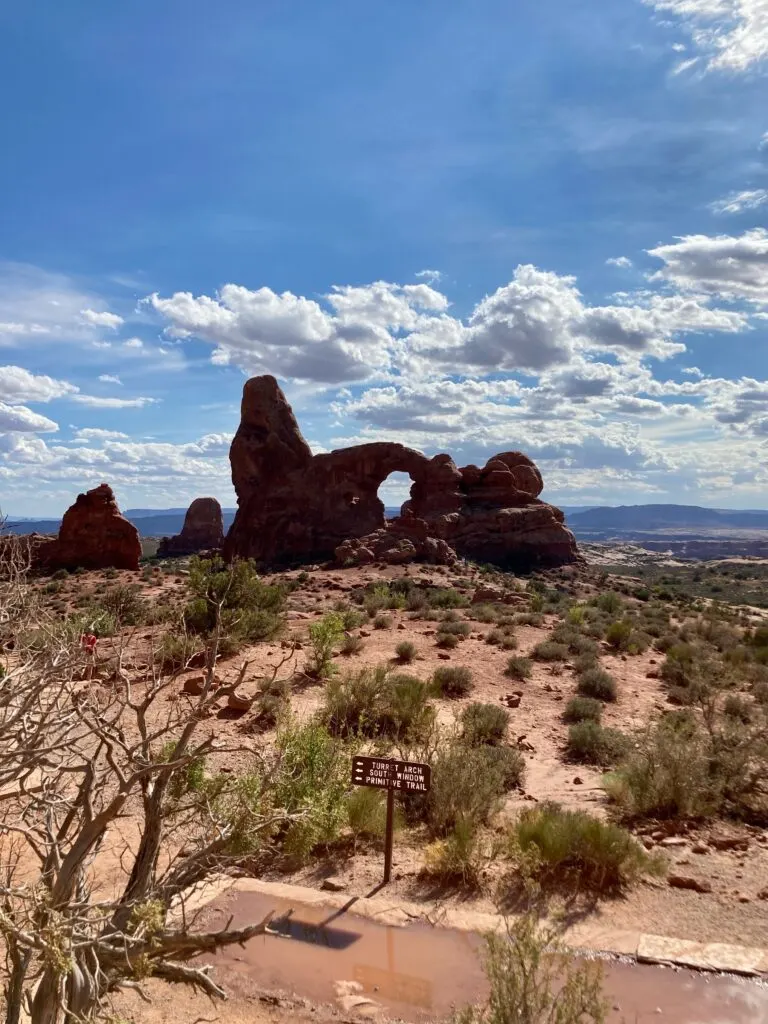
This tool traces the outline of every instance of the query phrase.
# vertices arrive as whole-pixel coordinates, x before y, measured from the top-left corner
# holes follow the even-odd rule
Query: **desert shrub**
[[[614,702],[617,698],[617,689],[616,682],[610,674],[599,668],[590,668],[580,674],[577,684],[577,691],[581,696],[590,697],[607,702]]]
[[[350,751],[344,744],[330,735],[320,723],[312,721],[302,724],[288,719],[277,734],[276,753],[280,766],[274,798],[275,804],[287,814],[297,816],[285,829],[281,837],[283,852],[293,860],[304,863],[319,846],[329,844],[337,839],[347,819],[346,798],[351,769]]]
[[[612,622],[608,627],[605,634],[605,638],[607,642],[613,649],[624,651],[627,649],[633,630],[631,622],[625,619]]]
[[[412,612],[420,612],[430,607],[426,593],[422,590],[414,587],[408,593],[406,597],[406,609]]]
[[[505,789],[504,767],[494,754],[504,748],[482,747],[468,747],[465,743],[443,741],[432,758],[432,786],[426,800],[425,816],[432,835],[443,837],[449,835],[459,821],[464,821],[478,827],[487,823],[496,812]]]
[[[443,612],[440,618],[443,623],[456,623],[462,621],[462,617],[454,607]]]
[[[504,651],[515,650],[518,648],[519,644],[517,637],[512,633],[506,632],[503,636],[499,646]]]
[[[483,860],[479,832],[474,823],[468,818],[460,817],[445,838],[435,840],[426,849],[423,873],[445,884],[457,883],[464,888],[474,888],[479,884],[481,867]]]
[[[118,626],[133,626],[141,624],[146,620],[148,612],[148,605],[141,593],[141,587],[137,584],[130,585],[117,585],[107,589],[101,597],[99,602],[99,606],[113,616]]]
[[[467,617],[473,620],[488,624],[497,622],[501,611],[495,605],[489,604],[478,604],[472,606],[467,612]]]
[[[486,633],[485,642],[490,645],[500,645],[505,636],[505,632],[502,629],[496,628]]]
[[[270,729],[275,727],[284,715],[289,707],[290,691],[290,685],[287,679],[273,679],[265,678],[260,680],[254,706],[255,722],[261,729]]]
[[[526,625],[536,627],[538,627],[542,625],[544,621],[543,615],[539,612],[529,611],[531,612],[523,612],[515,614],[515,623],[519,625]]]
[[[366,620],[366,616],[357,609],[351,608],[347,608],[339,611],[342,621],[343,629],[349,631],[360,627]]]
[[[459,591],[451,588],[430,588],[428,592],[428,599],[429,603],[432,608],[460,608],[467,607],[470,603],[470,599]]]
[[[238,649],[242,644],[255,642],[273,636],[283,624],[286,589],[283,585],[271,585],[263,583],[251,561],[239,560],[230,565],[225,564],[220,558],[204,559],[194,556],[190,561],[188,582],[190,597],[183,611],[183,623],[190,633],[209,639],[217,633],[220,652],[225,653]]]
[[[571,725],[568,732],[567,751],[570,758],[586,763],[603,766],[616,764],[626,754],[629,744],[628,738],[618,730],[603,727],[597,720],[582,720]]]
[[[344,633],[343,619],[338,613],[332,612],[325,615],[319,620],[310,624],[309,629],[309,639],[311,650],[308,666],[309,672],[321,680],[327,678],[332,674],[333,668],[332,661],[335,647],[342,641]]]
[[[576,696],[570,700],[565,709],[563,715],[564,722],[571,724],[586,721],[590,721],[599,722],[601,718],[603,709],[603,705],[600,701],[590,697],[586,697]]]
[[[455,634],[447,633],[439,633],[435,644],[442,649],[453,649],[458,646],[459,640]]]
[[[512,679],[523,680],[530,678],[532,671],[532,662],[530,658],[519,656],[513,656],[508,659],[505,671],[505,675]]]
[[[616,615],[624,608],[624,601],[619,593],[608,591],[600,594],[590,600],[590,603],[602,611],[610,615]]]
[[[440,666],[433,672],[432,685],[435,693],[443,697],[455,698],[465,696],[471,691],[473,687],[471,670],[467,667]]]
[[[410,641],[401,641],[396,645],[395,652],[397,658],[400,662],[405,664],[410,663],[415,659],[417,651],[414,643]]]
[[[429,690],[426,684],[415,677],[402,673],[390,673],[386,665],[372,669],[367,668],[341,679],[332,679],[328,684],[321,716],[331,734],[342,737],[349,736],[383,737],[408,743],[416,742],[428,732],[434,720],[434,709],[429,703]]]
[[[588,652],[577,656],[574,660],[574,667],[577,674],[581,674],[591,669],[599,668],[599,659],[597,653]]]
[[[626,830],[617,825],[605,822],[582,811],[565,810],[555,803],[547,802],[521,813],[511,832],[510,853],[512,857],[533,855],[536,871],[542,881],[575,881],[581,886],[598,891],[618,889],[635,880],[640,874],[654,870],[654,862]]]
[[[476,702],[464,708],[460,716],[463,740],[471,746],[500,744],[505,738],[510,718],[509,713],[503,708],[498,705]]]
[[[372,623],[374,628],[380,630],[387,629],[391,629],[394,623],[393,617],[390,615],[383,612],[379,612],[375,616]]]
[[[65,568],[60,568],[53,573],[51,579],[58,581],[66,580],[69,575],[69,571]]]
[[[355,635],[346,635],[342,643],[341,653],[346,656],[350,656],[359,653],[365,645],[362,637]]]
[[[488,935],[484,968],[489,982],[490,994],[486,1003],[454,1011],[450,1024],[605,1024],[609,1005],[603,996],[603,971],[599,962],[577,960],[566,948],[554,929],[540,929],[536,919],[531,913],[507,922],[506,935]]]
[[[567,660],[568,656],[568,647],[564,644],[559,643],[549,640],[545,640],[536,645],[531,652],[533,658],[537,660],[548,662],[559,662]]]
[[[748,725],[752,719],[752,703],[742,696],[735,694],[731,694],[726,697],[723,706],[723,713],[730,718]]]
[[[466,622],[443,621],[439,627],[439,633],[444,634],[451,634],[457,636],[469,636],[471,632],[471,626]]]
[[[501,745],[502,746],[485,746],[487,760],[500,775],[502,791],[506,793],[522,786],[525,773],[525,759],[519,748]]]
[[[647,730],[636,745],[636,749],[607,781],[609,794],[628,817],[700,817],[724,814],[762,820],[768,815],[768,800],[763,785],[768,767],[768,746],[765,717],[760,717],[749,724],[723,716],[713,718],[711,705],[702,720],[689,710],[675,712],[666,716]]]
[[[156,657],[164,671],[179,671],[186,667],[192,658],[202,653],[204,646],[200,638],[194,635],[174,632],[167,632],[162,636],[156,652]]]
[[[352,790],[346,797],[346,810],[349,827],[355,839],[364,838],[369,838],[373,839],[383,837],[386,830],[386,799],[383,792],[372,788],[360,787]],[[398,824],[396,819],[395,826]]]

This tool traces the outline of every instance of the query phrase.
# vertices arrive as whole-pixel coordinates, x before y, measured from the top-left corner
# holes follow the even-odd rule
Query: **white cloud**
[[[120,440],[129,440],[129,436],[121,432],[99,428],[80,428],[75,430],[75,442],[82,443],[93,441]]]
[[[10,405],[4,402],[0,402],[0,433],[11,432],[49,432],[58,430],[58,424],[46,417],[36,413],[24,406]]]
[[[115,330],[125,322],[123,318],[116,314],[111,313],[107,311],[95,311],[91,309],[83,309],[80,314],[84,322],[91,326],[105,327],[109,329]]]
[[[143,341],[137,337],[133,337],[123,342],[123,347],[131,349],[142,349],[144,345]]]
[[[109,374],[101,374],[98,378],[99,381],[105,383],[113,383],[118,385],[122,385],[122,381],[118,376]]]
[[[429,284],[438,283],[442,277],[442,273],[437,270],[425,269],[416,273],[415,276],[427,280]]]
[[[665,281],[685,291],[703,292],[734,300],[742,299],[758,304],[768,303],[768,230],[755,228],[738,237],[723,235],[716,236],[694,235],[680,237],[676,242],[649,250],[649,254],[663,261],[664,267],[651,276],[651,281]]]
[[[717,214],[737,214],[747,210],[753,210],[768,202],[768,189],[757,189],[731,193],[731,194],[710,204],[710,209]]]
[[[73,396],[72,400],[80,404],[94,408],[107,408],[116,409],[141,408],[151,404],[158,403],[158,399],[147,397],[137,397],[132,399],[128,399],[109,397],[103,397],[80,394]]]
[[[43,375],[36,376],[22,367],[7,365],[0,367],[0,400],[13,405],[31,402],[46,402],[77,393],[79,389],[72,384]]]
[[[614,258],[609,258],[605,261],[607,265],[612,265],[621,268],[629,268],[633,266],[633,263],[631,259],[625,256],[621,256]]]
[[[768,58],[768,0],[643,0],[657,10],[677,15],[689,29],[694,43],[706,57],[709,69],[744,71]]]

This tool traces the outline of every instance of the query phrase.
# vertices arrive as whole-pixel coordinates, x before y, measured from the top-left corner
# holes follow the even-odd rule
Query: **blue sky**
[[[734,507],[768,505],[768,0],[557,0],[536,4],[489,0],[355,2],[138,0],[126,5],[30,0],[0,9],[0,79],[4,146],[0,175],[0,489],[3,511],[12,515],[59,514],[83,488],[108,480],[123,507],[180,505],[205,492],[233,504],[227,456],[245,376],[266,371],[278,375],[315,450],[376,439],[398,440],[430,453],[449,450],[460,464],[483,461],[496,451],[522,448],[540,463],[549,499],[566,504],[676,501]],[[399,480],[385,490],[388,503],[406,496]]]

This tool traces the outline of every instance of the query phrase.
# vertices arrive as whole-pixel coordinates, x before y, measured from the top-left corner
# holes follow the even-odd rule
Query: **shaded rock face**
[[[274,377],[266,376],[250,379],[244,387],[240,424],[230,450],[233,483],[238,497],[238,510],[223,547],[226,558],[247,557],[270,563],[336,557],[343,562],[426,560],[449,564],[459,556],[521,568],[562,564],[578,558],[577,546],[559,510],[539,500],[543,482],[536,465],[521,452],[505,452],[491,458],[484,467],[457,467],[448,454],[431,458],[397,443],[376,442],[313,456]],[[377,494],[379,486],[393,472],[407,472],[413,480],[410,496],[397,519],[385,522],[383,505]]]
[[[75,502],[65,513],[57,536],[38,546],[35,552],[35,567],[50,569],[82,567],[88,569],[111,568],[137,570],[141,556],[141,545],[137,528],[121,515],[111,488],[105,483],[87,492],[79,494]]]
[[[221,548],[224,540],[223,516],[221,506],[217,499],[210,497],[202,497],[194,500],[190,505],[187,511],[181,533],[173,537],[163,538],[158,548],[158,557],[167,557],[193,554],[201,551]]]

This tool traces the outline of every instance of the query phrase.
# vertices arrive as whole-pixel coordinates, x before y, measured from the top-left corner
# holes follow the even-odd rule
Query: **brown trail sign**
[[[354,756],[352,767],[352,783],[356,785],[387,790],[387,812],[385,846],[384,885],[390,881],[391,873],[394,823],[394,792],[413,793],[428,793],[431,785],[431,767],[427,764],[390,759],[365,756]]]

